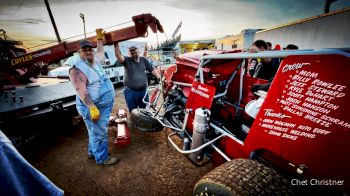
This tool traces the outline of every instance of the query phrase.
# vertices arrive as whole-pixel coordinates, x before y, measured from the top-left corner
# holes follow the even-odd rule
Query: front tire
[[[201,178],[194,187],[193,195],[263,195],[292,195],[292,190],[289,181],[272,169],[262,164],[252,160],[242,159],[235,159],[224,164],[216,168]]]
[[[163,126],[155,119],[151,117],[151,115],[146,109],[142,108],[136,108],[131,111],[130,120],[130,124],[132,127],[137,129],[143,132],[157,132],[162,130],[163,128]]]

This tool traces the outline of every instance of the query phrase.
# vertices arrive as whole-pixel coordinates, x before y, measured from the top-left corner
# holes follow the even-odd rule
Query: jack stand
[[[127,123],[127,113],[125,109],[119,109],[117,115],[117,117],[113,118],[112,121],[113,124],[116,125],[117,129],[115,132],[115,138],[114,142],[116,146],[120,147],[124,147],[130,145],[131,143],[130,132]]]

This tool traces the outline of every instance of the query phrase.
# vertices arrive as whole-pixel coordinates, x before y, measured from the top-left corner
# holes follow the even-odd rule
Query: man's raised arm
[[[104,49],[103,45],[104,33],[106,33],[102,30],[104,29],[99,28],[97,29],[96,30],[96,34],[97,40],[96,45],[97,43],[97,50],[96,54],[97,58],[100,63],[104,64],[105,57],[104,54]]]
[[[114,48],[115,46],[115,54],[117,58],[119,63],[124,63],[125,61],[125,59],[123,55],[121,54],[119,46],[119,43],[115,43]]]

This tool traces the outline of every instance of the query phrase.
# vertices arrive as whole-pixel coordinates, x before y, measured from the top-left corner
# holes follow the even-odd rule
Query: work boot
[[[92,160],[95,159],[94,155],[88,154],[88,160]],[[108,151],[108,156],[110,156],[110,153]]]
[[[94,155],[88,154],[88,160],[91,160],[95,158]]]
[[[115,164],[119,162],[119,159],[112,157],[109,156],[106,160],[101,163],[103,165],[111,165]]]

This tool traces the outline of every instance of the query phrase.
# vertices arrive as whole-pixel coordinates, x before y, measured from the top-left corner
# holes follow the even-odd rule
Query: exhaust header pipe
[[[204,144],[205,142],[205,135],[207,131],[209,128],[210,115],[210,111],[208,109],[204,108],[197,108],[195,111],[195,115],[193,125],[193,133],[191,149],[194,149]],[[201,150],[194,153],[190,154],[190,159],[197,162],[202,160],[203,157],[202,150]]]

